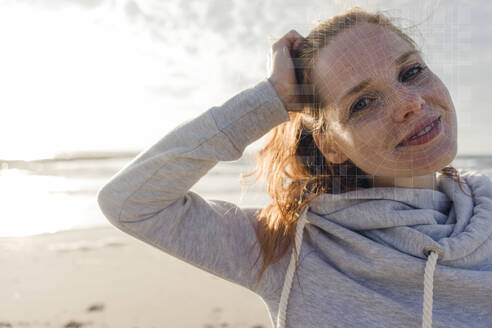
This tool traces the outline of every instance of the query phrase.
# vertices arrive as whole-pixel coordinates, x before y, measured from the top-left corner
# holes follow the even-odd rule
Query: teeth
[[[417,134],[411,137],[410,140],[412,140],[430,131],[433,127],[435,123],[432,123],[432,124],[428,126],[422,130]]]

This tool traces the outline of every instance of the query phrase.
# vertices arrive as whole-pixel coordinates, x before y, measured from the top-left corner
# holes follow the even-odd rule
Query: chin
[[[399,161],[401,162],[402,166],[413,171],[414,175],[426,175],[438,171],[447,166],[456,158],[457,152],[457,135],[455,129],[445,129],[434,143],[423,147],[417,151],[407,152],[400,154]]]
[[[405,163],[401,163],[403,168],[404,166],[407,172],[403,175],[408,176],[421,176],[431,174],[444,168],[450,164],[455,159],[458,150],[456,140],[447,140],[446,144],[439,144],[428,151],[422,151],[422,153],[415,154],[411,160]]]
[[[360,169],[370,175],[381,176],[396,176],[401,177],[424,176],[434,173],[451,164],[456,157],[457,153],[457,145],[456,134],[447,137],[446,135],[433,145],[428,147],[424,147],[418,151],[399,153],[391,153],[381,154],[374,162],[369,164],[367,161],[358,161],[358,164],[354,162]]]

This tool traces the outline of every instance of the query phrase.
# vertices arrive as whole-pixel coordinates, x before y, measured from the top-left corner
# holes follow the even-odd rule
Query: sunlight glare
[[[91,135],[91,129],[109,121],[114,121],[114,110],[104,110],[118,108],[123,121],[126,113],[132,113],[150,98],[145,89],[145,81],[155,79],[155,64],[144,55],[150,46],[145,41],[109,22],[96,22],[78,9],[66,9],[63,13],[24,6],[0,8],[0,39],[2,43],[2,51],[0,55],[0,78],[2,121],[0,128],[0,159],[31,159],[49,156],[59,151],[89,148],[105,142],[98,139],[101,135]]]
[[[63,191],[67,190],[68,179],[63,177],[49,176],[38,176],[26,174],[26,171],[16,169],[0,170],[0,201],[2,205],[2,219],[0,222],[0,237],[25,236],[43,233],[51,233],[62,230],[73,229],[73,222],[72,217],[78,214],[74,213],[74,209],[80,209],[80,198],[66,196]]]

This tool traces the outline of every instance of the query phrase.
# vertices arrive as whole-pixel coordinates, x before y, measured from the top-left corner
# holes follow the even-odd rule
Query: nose
[[[425,101],[422,97],[421,92],[418,90],[410,88],[403,86],[398,86],[394,93],[394,98],[393,102],[395,110],[394,111],[394,118],[397,122],[401,122],[408,119],[413,115],[419,112],[423,108]]]

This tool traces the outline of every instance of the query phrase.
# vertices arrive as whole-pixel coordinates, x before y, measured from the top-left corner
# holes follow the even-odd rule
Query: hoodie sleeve
[[[189,190],[194,184],[220,161],[231,161],[239,159],[247,145],[258,139],[278,124],[289,120],[289,115],[269,81],[264,79],[253,87],[239,93],[220,106],[212,107],[197,117],[178,126],[156,143],[144,151],[112,177],[99,191],[97,197],[100,208],[109,221],[119,229],[171,255],[206,271],[254,291],[253,285],[258,269],[250,270],[258,251],[257,247],[248,256],[248,251],[256,240],[256,209],[240,208],[234,204],[218,200],[207,200]]]

